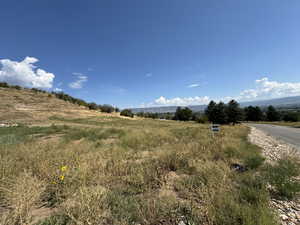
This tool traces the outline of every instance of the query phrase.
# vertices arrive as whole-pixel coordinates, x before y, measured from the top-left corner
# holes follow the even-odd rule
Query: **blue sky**
[[[101,104],[107,103],[123,107],[202,104],[212,99],[225,101],[231,98],[235,98],[241,101],[300,95],[300,1],[264,0],[239,1],[235,0],[185,0],[84,0],[29,0],[23,1],[12,0],[1,2],[0,27],[0,80],[31,87],[45,88],[49,90],[61,90],[76,97]]]

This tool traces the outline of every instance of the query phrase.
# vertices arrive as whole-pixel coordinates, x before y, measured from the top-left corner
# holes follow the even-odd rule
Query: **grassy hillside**
[[[33,91],[29,89],[24,89],[20,90],[13,88],[4,88],[0,87],[0,123],[8,122],[27,123],[31,124],[34,123],[45,123],[49,117],[54,116],[67,116],[68,118],[79,117],[95,116],[99,115],[99,112],[88,110],[87,108],[58,99],[54,95],[46,93],[38,92]]]

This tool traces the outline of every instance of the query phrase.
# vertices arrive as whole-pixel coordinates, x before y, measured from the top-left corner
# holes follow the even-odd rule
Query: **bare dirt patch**
[[[164,185],[160,188],[159,193],[158,192],[159,197],[164,197],[168,196],[169,197],[173,197],[177,199],[178,199],[178,196],[174,189],[174,183],[179,177],[180,176],[175,173],[177,172],[171,171],[165,177],[165,181],[166,181]]]
[[[36,224],[42,220],[43,220],[49,217],[55,213],[56,211],[57,213],[57,209],[53,208],[40,207],[42,208],[37,208],[31,211],[32,220],[33,221],[29,224],[32,225]]]

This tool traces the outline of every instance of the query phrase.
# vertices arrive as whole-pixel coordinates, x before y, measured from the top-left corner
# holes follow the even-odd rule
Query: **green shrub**
[[[5,82],[0,82],[0,87],[7,88],[9,88],[9,85]]]
[[[167,171],[179,171],[177,170],[183,171],[187,173],[191,172],[193,169],[193,168],[189,166],[189,157],[179,152],[170,152],[169,154],[165,154],[161,156],[158,160],[160,167]]]
[[[246,173],[244,174],[239,176],[238,181],[238,195],[241,202],[247,202],[247,203],[256,205],[263,204],[267,202],[268,202],[269,195],[266,186],[267,184],[265,180],[262,176],[257,175],[257,174]]]
[[[196,122],[204,124],[204,123],[208,123],[209,121],[208,122],[208,117],[206,115],[202,115],[196,119]]]
[[[162,224],[166,225],[181,224],[182,221],[185,224],[191,225],[196,224],[204,224],[203,217],[197,215],[196,209],[193,208],[192,204],[186,204],[180,202],[174,198],[170,197],[163,197],[159,199],[148,199],[141,201],[139,206],[138,217],[137,223],[147,225]]]
[[[193,114],[192,110],[187,107],[183,108],[179,107],[178,106],[174,116],[174,120],[187,121],[191,120],[191,119],[193,115]]]
[[[70,222],[70,218],[68,216],[64,215],[54,215],[41,221],[34,225],[66,225]]]
[[[265,158],[257,154],[258,155],[251,156],[245,159],[245,166],[250,169],[256,169],[263,164],[264,160],[265,160]]]
[[[298,112],[288,112],[284,114],[282,119],[287,122],[295,122],[300,121],[300,113]]]
[[[93,102],[92,103],[88,103],[88,108],[91,110],[97,110],[99,108],[97,104]]]
[[[227,193],[225,195],[224,192],[222,197],[214,202],[215,210],[215,215],[214,222],[211,224],[218,225],[277,225],[276,221],[274,220],[274,216],[272,212],[267,205],[259,205],[255,207],[248,204],[242,204],[234,199],[234,198]]]
[[[266,175],[267,181],[271,184],[274,189],[273,195],[276,197],[283,198],[291,199],[295,197],[298,192],[299,194],[300,190],[300,185],[299,181],[294,180],[293,178],[299,175],[300,171],[300,164],[290,159],[281,159],[274,165],[268,165],[266,171]]]
[[[138,203],[138,199],[134,197],[126,195],[121,192],[117,190],[113,190],[113,191],[108,192],[106,199],[106,200],[108,204],[112,215],[115,221],[115,223],[118,221],[122,221],[126,224],[134,224],[137,220]]]
[[[268,207],[269,198],[269,194],[266,187],[267,183],[263,177],[257,174],[250,171],[242,174],[236,174],[236,181],[231,191],[224,193],[221,192],[217,194],[213,200],[213,210],[215,216],[215,220],[213,224],[220,225],[255,225],[259,224],[268,225],[273,225],[277,224],[274,218],[273,211]]]
[[[115,111],[115,108],[113,106],[106,104],[102,105],[99,105],[99,109],[100,107],[101,112],[111,113]]]
[[[10,87],[14,88],[18,90],[21,90],[23,88],[21,86],[17,85],[13,86]]]
[[[230,159],[231,158],[238,157],[239,155],[239,151],[235,148],[231,147],[227,147],[224,151],[224,153],[225,157]]]
[[[122,110],[120,114],[121,116],[132,117],[133,119],[134,115],[130,109],[125,109],[123,110]]]

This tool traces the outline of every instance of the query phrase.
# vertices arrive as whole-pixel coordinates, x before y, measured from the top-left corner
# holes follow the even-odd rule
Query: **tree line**
[[[270,121],[274,122],[275,121],[296,122],[300,121],[300,110],[285,110],[283,109],[279,110],[274,107],[271,105],[266,108],[263,108],[251,106],[244,108],[244,120],[247,121]]]
[[[177,107],[176,112],[174,113],[149,113],[139,112],[135,115],[141,117],[157,119],[176,120],[181,121],[195,121],[201,123],[211,122],[218,124],[235,124],[241,121],[280,121],[295,122],[300,121],[300,110],[296,111],[296,110],[291,111],[285,110],[278,110],[271,105],[266,108],[265,107],[261,108],[257,106],[250,106],[243,108],[241,108],[238,102],[233,99],[226,104],[222,102],[217,103],[213,101],[209,103],[204,112],[193,112],[190,108],[186,107]]]
[[[268,121],[272,122],[281,121],[292,122],[296,122],[300,121],[300,110],[292,110],[294,111],[286,110],[279,110],[275,108],[275,107],[271,105],[267,107],[250,106],[242,108],[239,105],[235,100],[231,100],[228,104],[224,104],[223,102],[219,102],[218,104],[213,101],[210,102],[205,112],[209,120],[214,123],[225,124],[231,123],[234,124],[240,121],[252,121],[256,122],[261,121]]]

